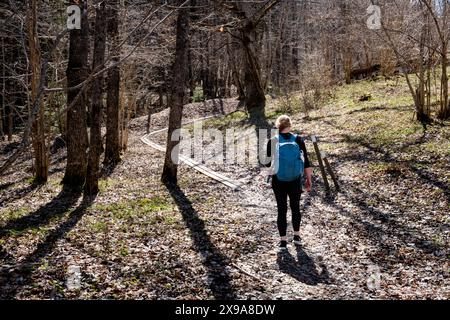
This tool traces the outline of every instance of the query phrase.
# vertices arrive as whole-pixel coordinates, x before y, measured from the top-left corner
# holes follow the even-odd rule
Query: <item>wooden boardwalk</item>
[[[193,159],[182,155],[180,155],[179,160],[195,170],[231,188],[236,191],[240,190],[242,186],[242,182],[235,181],[227,177],[220,173],[214,171],[204,165]],[[150,140],[150,137],[155,134],[167,130],[167,128],[160,130],[156,131],[142,137],[141,140],[143,143],[159,151],[164,152],[166,151],[166,147],[156,143]],[[197,121],[207,119],[205,118],[194,120]]]

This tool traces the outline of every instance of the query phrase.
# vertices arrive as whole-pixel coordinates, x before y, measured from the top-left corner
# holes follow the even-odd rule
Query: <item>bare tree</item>
[[[260,25],[264,18],[270,11],[274,7],[281,1],[278,0],[265,1],[262,6],[256,6],[252,3],[247,2],[235,1],[231,5],[225,1],[221,5],[234,15],[239,21],[230,23],[227,27],[235,39],[239,39],[242,46],[242,61],[244,61],[243,69],[243,82],[246,108],[250,111],[258,113],[264,113],[266,99],[265,96],[264,80],[262,79],[260,59],[259,60],[260,40],[262,29]]]
[[[104,162],[107,165],[114,165],[120,162],[120,136],[119,119],[120,73],[120,67],[117,65],[109,69],[107,77],[107,125],[105,157]],[[119,0],[112,0],[108,2],[108,35],[110,39],[110,52],[112,63],[117,63],[120,59],[120,54],[119,21]]]
[[[29,19],[29,30],[28,34],[29,40],[29,49],[30,53],[29,57],[32,75],[31,76],[31,106],[36,102],[38,94],[38,88],[40,81],[40,76],[41,72],[40,68],[41,64],[41,56],[39,38],[37,31],[37,0],[30,0],[28,13]],[[32,139],[34,152],[34,158],[35,180],[38,183],[45,183],[48,178],[48,168],[49,164],[48,157],[48,152],[45,140],[44,105],[42,101],[38,104],[39,109],[37,117],[33,124],[33,135]]]
[[[188,87],[188,70],[187,66],[189,46],[189,10],[185,8],[180,8],[178,13],[176,33],[176,54],[175,61],[173,65],[172,91],[170,97],[169,104],[170,108],[169,125],[167,140],[167,146],[163,171],[161,180],[166,183],[177,183],[178,159],[178,152],[175,150],[180,141],[172,141],[172,137],[175,131],[181,127],[183,106],[185,102],[186,94]]]
[[[74,29],[70,31],[69,59],[66,73],[68,90],[67,95],[67,102],[69,106],[76,98],[76,102],[72,108],[67,109],[67,164],[63,183],[65,188],[77,190],[82,188],[85,182],[86,176],[87,161],[86,152],[88,144],[87,131],[86,98],[85,93],[81,92],[80,98],[78,94],[86,88],[77,88],[78,85],[82,83],[87,79],[88,49],[89,36],[87,10],[87,1],[79,1],[82,10],[81,25],[81,30]],[[73,0],[71,4],[77,4]]]
[[[99,165],[102,146],[100,114],[103,107],[103,74],[101,74],[92,82],[92,96],[91,119],[90,137],[87,172],[87,176],[85,188],[85,194],[89,196],[95,196],[99,190],[98,186],[99,174]],[[101,0],[96,9],[93,64],[93,68],[94,72],[100,70],[104,67],[105,59],[106,37],[106,4],[104,0]]]
[[[449,24],[450,14],[449,4],[447,0],[442,1],[422,0],[420,1],[425,5],[428,12],[432,19],[434,27],[435,27],[439,44],[437,51],[439,52],[441,63],[441,80],[439,117],[442,119],[450,118],[450,108],[448,94],[448,84],[449,82],[447,69],[448,65],[448,54],[450,34],[450,28]]]

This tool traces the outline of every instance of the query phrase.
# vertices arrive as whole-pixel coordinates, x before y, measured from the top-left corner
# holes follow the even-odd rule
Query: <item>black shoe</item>
[[[279,249],[280,251],[287,250],[287,241],[281,241],[279,245]]]
[[[299,245],[300,247],[301,243],[301,239],[300,236],[294,236],[293,241],[292,241],[295,245]]]

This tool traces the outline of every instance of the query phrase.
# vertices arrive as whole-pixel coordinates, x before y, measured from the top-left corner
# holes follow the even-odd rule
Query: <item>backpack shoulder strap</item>
[[[297,140],[298,136],[297,134],[292,134],[291,140],[293,141],[291,142],[295,142]]]
[[[281,143],[284,139],[281,134],[277,134],[279,135],[274,136],[275,141],[279,143]]]

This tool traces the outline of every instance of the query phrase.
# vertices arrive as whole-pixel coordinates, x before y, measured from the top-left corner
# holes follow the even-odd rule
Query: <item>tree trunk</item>
[[[447,67],[448,63],[447,52],[447,46],[448,45],[444,44],[442,50],[443,51],[441,64],[442,68],[441,89],[441,109],[439,114],[439,118],[444,119],[444,120],[450,118],[450,108],[448,96],[448,80]]]
[[[120,66],[116,66],[108,70],[107,81],[107,122],[106,126],[107,130],[106,137],[106,144],[104,164],[107,165],[115,165],[120,162],[120,143],[119,114],[120,78]],[[117,63],[120,59],[120,50],[118,47],[120,43],[119,34],[119,18],[118,14],[119,10],[119,0],[112,0],[109,2],[108,19],[108,35],[110,39],[110,53],[112,56],[112,63]]]
[[[206,43],[206,48],[204,48],[204,49],[206,53],[206,59],[202,59],[202,73],[203,93],[205,99],[214,99],[214,73],[213,71],[215,67],[211,60],[212,55],[210,42],[208,40]]]
[[[119,140],[120,152],[124,151],[123,144],[124,139],[125,123],[126,108],[125,103],[125,87],[124,82],[127,81],[126,77],[125,75],[120,83],[119,90]]]
[[[158,92],[159,98],[159,111],[162,111],[164,107],[164,91],[162,85],[159,88]]]
[[[427,27],[424,25],[421,35],[419,46],[420,52],[419,75],[418,77],[419,81],[418,87],[416,90],[416,99],[415,104],[416,106],[417,120],[424,123],[429,121],[429,116],[425,110],[425,98],[426,100],[425,93],[426,95],[425,88],[425,65],[424,67],[425,61],[425,51],[426,33]]]
[[[230,49],[230,43],[231,41],[229,37],[227,40],[227,51],[230,58],[231,70],[232,81],[234,84],[236,88],[238,96],[238,100],[240,101],[245,100],[245,94],[238,67],[234,56],[236,51],[241,50],[237,48]]]
[[[248,111],[257,111],[257,113],[263,113],[265,108],[265,94],[261,77],[261,73],[259,61],[257,54],[255,51],[254,43],[256,40],[256,32],[252,25],[248,25],[242,29],[243,48],[244,58],[244,81],[245,101],[246,107]]]
[[[14,125],[13,116],[13,107],[10,105],[8,105],[7,110],[7,133],[8,141],[10,142],[12,141],[13,129]]]
[[[87,164],[86,153],[87,148],[86,97],[83,88],[74,89],[70,89],[86,80],[87,76],[87,72],[89,37],[87,11],[87,1],[79,1],[82,11],[81,26],[80,30],[75,29],[70,31],[70,36],[69,59],[66,75],[68,88],[67,97],[67,105],[71,105],[82,90],[80,97],[71,109],[67,110],[67,164],[63,183],[65,189],[74,190],[78,190],[83,187],[86,177],[86,168]],[[70,2],[75,5],[75,0]]]
[[[170,104],[169,126],[167,140],[167,147],[163,172],[162,175],[162,182],[177,183],[178,153],[174,153],[174,158],[172,154],[179,142],[171,140],[173,134],[177,129],[181,128],[182,114],[188,83],[188,70],[187,66],[189,45],[189,11],[186,9],[180,9],[177,20],[176,58],[173,67],[172,91],[170,97]]]
[[[6,92],[6,75],[5,68],[6,64],[5,59],[5,46],[4,39],[2,36],[2,45],[1,43],[2,49],[2,102],[0,106],[0,137],[1,141],[3,141],[5,132],[4,131],[4,115],[6,96],[5,98]]]
[[[103,94],[103,82],[104,78],[102,73],[93,81],[92,86],[91,126],[90,135],[90,142],[88,160],[86,185],[85,186],[85,195],[90,196],[94,196],[98,194],[99,190],[98,184],[99,176],[100,158],[102,145],[101,126],[101,111],[103,107],[103,102],[102,98]],[[104,67],[106,42],[106,8],[105,1],[102,1],[96,9],[95,28],[94,57],[93,55],[93,70],[99,70]]]
[[[136,98],[130,93],[127,98],[126,109],[124,113],[123,125],[122,138],[122,151],[126,151],[128,147],[129,131],[129,122],[130,124],[132,110],[134,110]]]
[[[4,139],[3,121],[3,110],[4,102],[2,102],[2,104],[0,106],[0,140],[3,141]]]
[[[32,142],[34,154],[34,163],[35,179],[36,183],[41,184],[46,182],[48,178],[48,154],[45,140],[44,109],[42,101],[39,106],[38,114],[33,124],[33,131]],[[29,8],[29,43],[31,71],[32,72],[31,81],[31,105],[34,105],[37,98],[41,72],[40,68],[41,62],[40,46],[37,31],[37,0],[31,0]]]
[[[146,127],[146,133],[149,134],[150,132],[151,126],[151,122],[152,110],[151,105],[148,110],[147,122]]]

